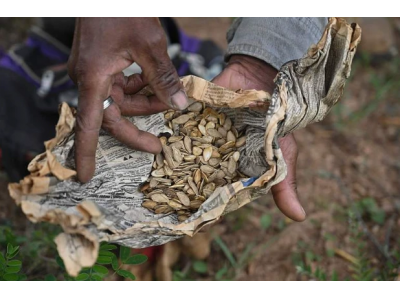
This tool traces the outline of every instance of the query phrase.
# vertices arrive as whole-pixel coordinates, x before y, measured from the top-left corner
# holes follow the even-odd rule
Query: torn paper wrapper
[[[108,241],[135,248],[160,245],[186,235],[192,236],[204,226],[214,222],[223,215],[239,208],[266,192],[275,184],[283,180],[286,175],[286,165],[279,147],[278,138],[310,123],[322,120],[342,94],[345,82],[349,76],[353,57],[361,36],[361,29],[355,24],[349,26],[343,19],[331,18],[319,44],[311,46],[305,57],[289,62],[282,67],[275,80],[276,87],[272,96],[262,91],[231,91],[191,75],[181,79],[188,96],[196,101],[201,101],[226,113],[233,121],[236,129],[246,131],[247,143],[240,149],[241,157],[239,168],[242,173],[247,174],[249,178],[217,189],[187,221],[179,223],[175,215],[156,215],[141,206],[143,196],[137,189],[149,177],[154,158],[152,154],[135,151],[126,147],[102,130],[100,134],[96,156],[96,170],[93,179],[85,184],[78,183],[74,169],[74,135],[75,111],[65,104],[61,106],[56,137],[45,143],[46,152],[37,156],[28,167],[31,174],[19,182],[9,184],[9,192],[29,219],[34,222],[48,222],[60,225],[64,232],[56,238],[57,247],[70,275],[76,276],[81,268],[93,265],[96,260],[100,241]],[[164,131],[164,121],[162,113],[149,116],[126,118],[139,128],[157,135]],[[255,101],[261,102],[268,112],[264,113],[248,109],[248,104]],[[141,93],[152,93],[148,88]]]

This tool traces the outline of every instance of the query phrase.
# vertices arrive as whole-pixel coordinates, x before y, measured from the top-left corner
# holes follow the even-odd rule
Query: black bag
[[[24,44],[14,46],[0,60],[0,147],[2,151],[2,164],[11,181],[17,181],[27,175],[27,165],[34,156],[44,151],[43,142],[55,136],[55,128],[58,118],[58,107],[61,102],[66,102],[73,106],[77,105],[77,90],[67,74],[66,64],[69,56],[69,48],[38,27],[33,27],[29,33],[28,38]]]

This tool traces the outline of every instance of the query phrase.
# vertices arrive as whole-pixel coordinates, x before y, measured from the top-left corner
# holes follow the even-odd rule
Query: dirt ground
[[[194,262],[187,258],[182,258],[174,268],[174,274],[181,279],[212,280],[216,279],[257,280],[313,280],[332,279],[349,280],[365,278],[361,265],[375,276],[369,279],[382,279],[386,264],[391,262],[390,271],[399,275],[400,229],[400,88],[400,59],[396,52],[400,44],[400,28],[398,19],[376,21],[361,19],[360,23],[372,30],[362,32],[369,44],[360,50],[354,62],[351,79],[340,102],[325,120],[295,133],[299,149],[297,176],[298,180],[298,191],[308,216],[307,221],[296,223],[284,218],[275,206],[271,196],[258,200],[234,213],[227,216],[214,228],[214,235],[218,237],[211,245],[211,255],[205,260],[206,272],[193,270]],[[225,34],[232,18],[178,18],[177,22],[188,34],[212,39],[222,47],[226,47]],[[5,176],[0,177],[0,220],[19,220],[18,229],[29,226],[7,195]],[[380,49],[381,43],[367,38],[376,35],[371,22],[380,22],[389,29],[381,32],[386,32],[385,41],[390,41],[385,49]],[[5,37],[8,31],[0,30],[0,37]],[[2,42],[1,46],[9,45]]]

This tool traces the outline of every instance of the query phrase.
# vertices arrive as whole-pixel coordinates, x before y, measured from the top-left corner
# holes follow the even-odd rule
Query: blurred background
[[[275,206],[271,196],[260,199],[223,218],[197,247],[201,248],[204,242],[210,247],[209,256],[181,255],[170,268],[173,280],[400,280],[400,58],[400,18],[348,18],[348,22],[358,22],[363,30],[362,40],[353,63],[351,75],[341,100],[322,123],[314,124],[295,133],[299,148],[299,153],[297,174],[299,195],[308,216],[307,221],[296,223],[284,217]],[[28,280],[43,280],[47,274],[56,274],[56,278],[61,280],[53,238],[61,229],[48,224],[31,224],[8,195],[7,186],[11,176],[6,173],[5,153],[2,149],[0,173],[0,252],[4,252],[8,242],[20,246],[19,256],[23,264],[23,271]],[[226,46],[225,33],[234,18],[176,18],[174,24],[187,35],[202,41],[209,40],[204,47],[213,53],[214,62],[206,63],[206,68],[189,66],[192,73],[212,77],[219,70],[221,64],[219,48],[223,50]],[[35,18],[0,18],[0,53],[6,53],[14,44],[22,42],[27,38],[29,28],[35,24],[43,27],[43,21]],[[21,163],[17,166],[22,166],[36,154],[28,152],[22,154]],[[7,74],[0,74],[0,94],[4,92]],[[47,134],[50,138],[54,131],[53,126]],[[69,39],[61,42],[68,48]],[[16,172],[13,179],[18,179],[21,173]],[[0,117],[11,112],[0,111]],[[31,119],[30,126],[35,126],[35,119]]]

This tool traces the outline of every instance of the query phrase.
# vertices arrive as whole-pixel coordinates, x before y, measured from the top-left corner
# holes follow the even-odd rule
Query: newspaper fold
[[[155,156],[127,148],[105,132],[101,130],[96,155],[96,170],[93,179],[85,185],[77,182],[74,161],[74,137],[75,111],[66,104],[61,105],[56,137],[45,143],[46,152],[37,156],[27,168],[32,173],[18,183],[10,183],[9,193],[32,222],[48,222],[60,225],[64,232],[56,238],[58,250],[70,275],[76,276],[81,268],[94,265],[97,255],[100,241],[109,241],[135,248],[140,248],[163,244],[186,235],[192,236],[204,226],[214,222],[223,215],[237,209],[255,199],[261,193],[265,193],[275,184],[283,180],[286,175],[286,165],[279,147],[278,138],[310,123],[321,120],[339,99],[350,73],[351,63],[361,36],[361,29],[355,24],[349,26],[343,19],[331,18],[319,43],[312,46],[303,58],[289,62],[282,67],[275,80],[276,87],[272,96],[262,91],[232,91],[191,75],[181,79],[189,97],[196,101],[202,101],[225,112],[234,122],[236,128],[246,131],[247,143],[240,149],[242,158],[238,168],[250,178],[217,189],[187,221],[179,223],[175,215],[156,215],[140,206],[144,196],[138,191],[139,185],[148,179]],[[157,135],[164,131],[164,121],[162,113],[149,116],[126,118],[140,128]],[[255,101],[261,101],[269,110],[264,114],[248,109],[248,104]],[[148,88],[142,93],[152,93]]]

